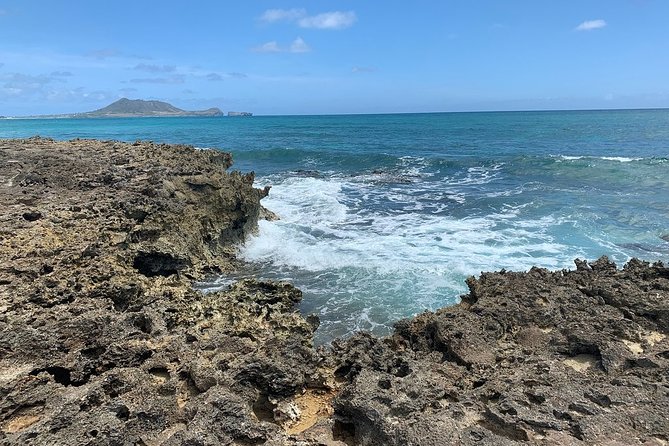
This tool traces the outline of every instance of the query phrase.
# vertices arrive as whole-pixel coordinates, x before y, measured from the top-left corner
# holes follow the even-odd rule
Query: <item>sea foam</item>
[[[568,267],[563,253],[571,251],[568,259],[583,254],[555,240],[546,229],[559,223],[548,217],[528,219],[521,215],[527,204],[503,206],[498,212],[464,218],[433,214],[419,207],[408,198],[416,189],[375,188],[354,178],[337,178],[288,177],[274,184],[270,195],[263,204],[281,217],[278,221],[261,221],[258,235],[250,238],[241,249],[241,256],[247,261],[267,265],[263,273],[269,278],[290,279],[305,292],[304,309],[321,315],[320,338],[325,340],[360,328],[385,333],[393,321],[428,309],[432,310],[456,302],[459,295],[466,291],[464,281],[467,276],[486,270],[509,269],[524,270],[536,265],[554,268]],[[485,184],[502,168],[494,165],[490,170],[482,168],[471,169],[461,175],[462,185]],[[407,204],[396,212],[390,212],[377,202],[385,200]],[[449,178],[438,184],[442,187],[454,187],[455,179]],[[432,184],[427,189],[439,187]]]

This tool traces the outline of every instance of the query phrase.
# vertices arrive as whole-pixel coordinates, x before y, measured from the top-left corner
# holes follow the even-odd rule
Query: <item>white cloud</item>
[[[305,9],[296,9],[282,10],[284,9],[270,9],[266,10],[260,18],[260,20],[267,23],[271,23],[281,21],[293,21],[301,18],[307,15]]]
[[[297,37],[291,44],[290,48],[290,52],[295,53],[305,53],[311,51],[311,49],[307,43],[300,37]]]
[[[335,11],[309,16],[306,10],[294,8],[295,9],[268,9],[258,18],[265,23],[286,22],[296,22],[298,26],[304,28],[327,29],[342,29],[347,28],[353,25],[357,19],[357,17],[354,11]]]
[[[277,53],[281,52],[300,53],[304,53],[312,51],[310,47],[301,37],[297,37],[288,47],[284,47],[279,45],[276,41],[271,41],[254,48],[252,48],[252,51],[262,53]]]
[[[319,14],[314,16],[308,16],[298,19],[298,26],[305,28],[328,29],[342,29],[350,27],[357,19],[355,12],[351,11],[345,12],[336,11]]]
[[[273,53],[280,52],[282,51],[277,42],[275,41],[270,41],[252,49],[252,51],[262,53]]]
[[[575,29],[577,31],[591,31],[597,29],[603,28],[608,25],[604,19],[600,19],[585,21],[578,25]]]

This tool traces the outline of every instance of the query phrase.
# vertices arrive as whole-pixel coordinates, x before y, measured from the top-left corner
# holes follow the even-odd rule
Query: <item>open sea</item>
[[[617,111],[510,112],[224,118],[0,119],[0,138],[12,138],[39,135],[60,139],[85,138],[182,143],[232,152],[237,170],[256,172],[257,186],[273,186],[263,205],[281,216],[281,221],[261,221],[259,234],[240,248],[240,256],[250,262],[249,270],[239,274],[289,280],[304,291],[301,311],[319,315],[318,344],[360,329],[386,335],[395,320],[458,302],[458,296],[466,291],[465,277],[485,271],[504,269],[524,271],[535,265],[552,269],[573,268],[573,258],[594,259],[606,254],[620,264],[632,257],[669,262],[669,110],[623,110]],[[198,285],[205,290],[227,285],[232,277],[222,277],[214,282]]]

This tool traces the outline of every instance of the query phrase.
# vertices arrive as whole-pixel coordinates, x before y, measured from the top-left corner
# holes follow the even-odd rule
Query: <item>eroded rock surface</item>
[[[227,291],[204,295],[192,289],[192,280],[208,272],[223,272],[234,268],[234,245],[255,228],[261,208],[259,201],[268,192],[252,188],[253,176],[226,172],[232,163],[229,154],[170,145],[89,141],[56,142],[46,139],[0,140],[0,434],[0,444],[66,445],[257,444],[283,440],[286,436],[273,411],[289,398],[326,387],[312,343],[313,327],[294,311],[302,293],[290,285],[246,280],[235,284]]]
[[[632,260],[621,271],[605,257],[591,264],[577,260],[577,270],[552,272],[535,268],[526,273],[496,272],[467,280],[471,292],[458,305],[398,322],[394,336],[382,340],[361,334],[334,346],[340,360],[337,372],[351,382],[335,400],[335,411],[356,437],[357,444],[414,445],[474,444],[483,445],[530,443],[553,445],[606,444],[626,445],[639,444],[665,445],[669,436],[669,267]]]
[[[396,323],[395,335],[380,339],[365,333],[334,342],[330,350],[313,348],[312,340],[317,321],[295,312],[302,293],[289,284],[243,280],[223,291],[204,295],[193,289],[193,281],[211,273],[224,273],[237,268],[234,246],[255,228],[258,217],[273,217],[259,205],[268,191],[252,188],[253,176],[226,172],[232,163],[229,154],[180,146],[76,140],[67,143],[35,138],[0,142],[0,445],[449,445],[559,444],[666,445],[669,438],[669,268],[632,259],[622,270],[604,258],[594,262],[576,261],[576,270],[552,272],[535,268],[526,273],[486,273],[468,280],[470,290],[460,304]]]

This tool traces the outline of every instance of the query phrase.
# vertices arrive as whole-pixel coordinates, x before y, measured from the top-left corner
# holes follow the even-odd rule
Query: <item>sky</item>
[[[669,107],[669,0],[421,0],[407,1],[385,0],[328,1],[322,0],[195,0],[191,1],[117,0],[108,3],[88,0],[0,0],[0,115],[12,116],[90,111],[122,98],[163,100],[188,110],[218,107],[225,111],[249,111],[258,114],[314,114]]]

